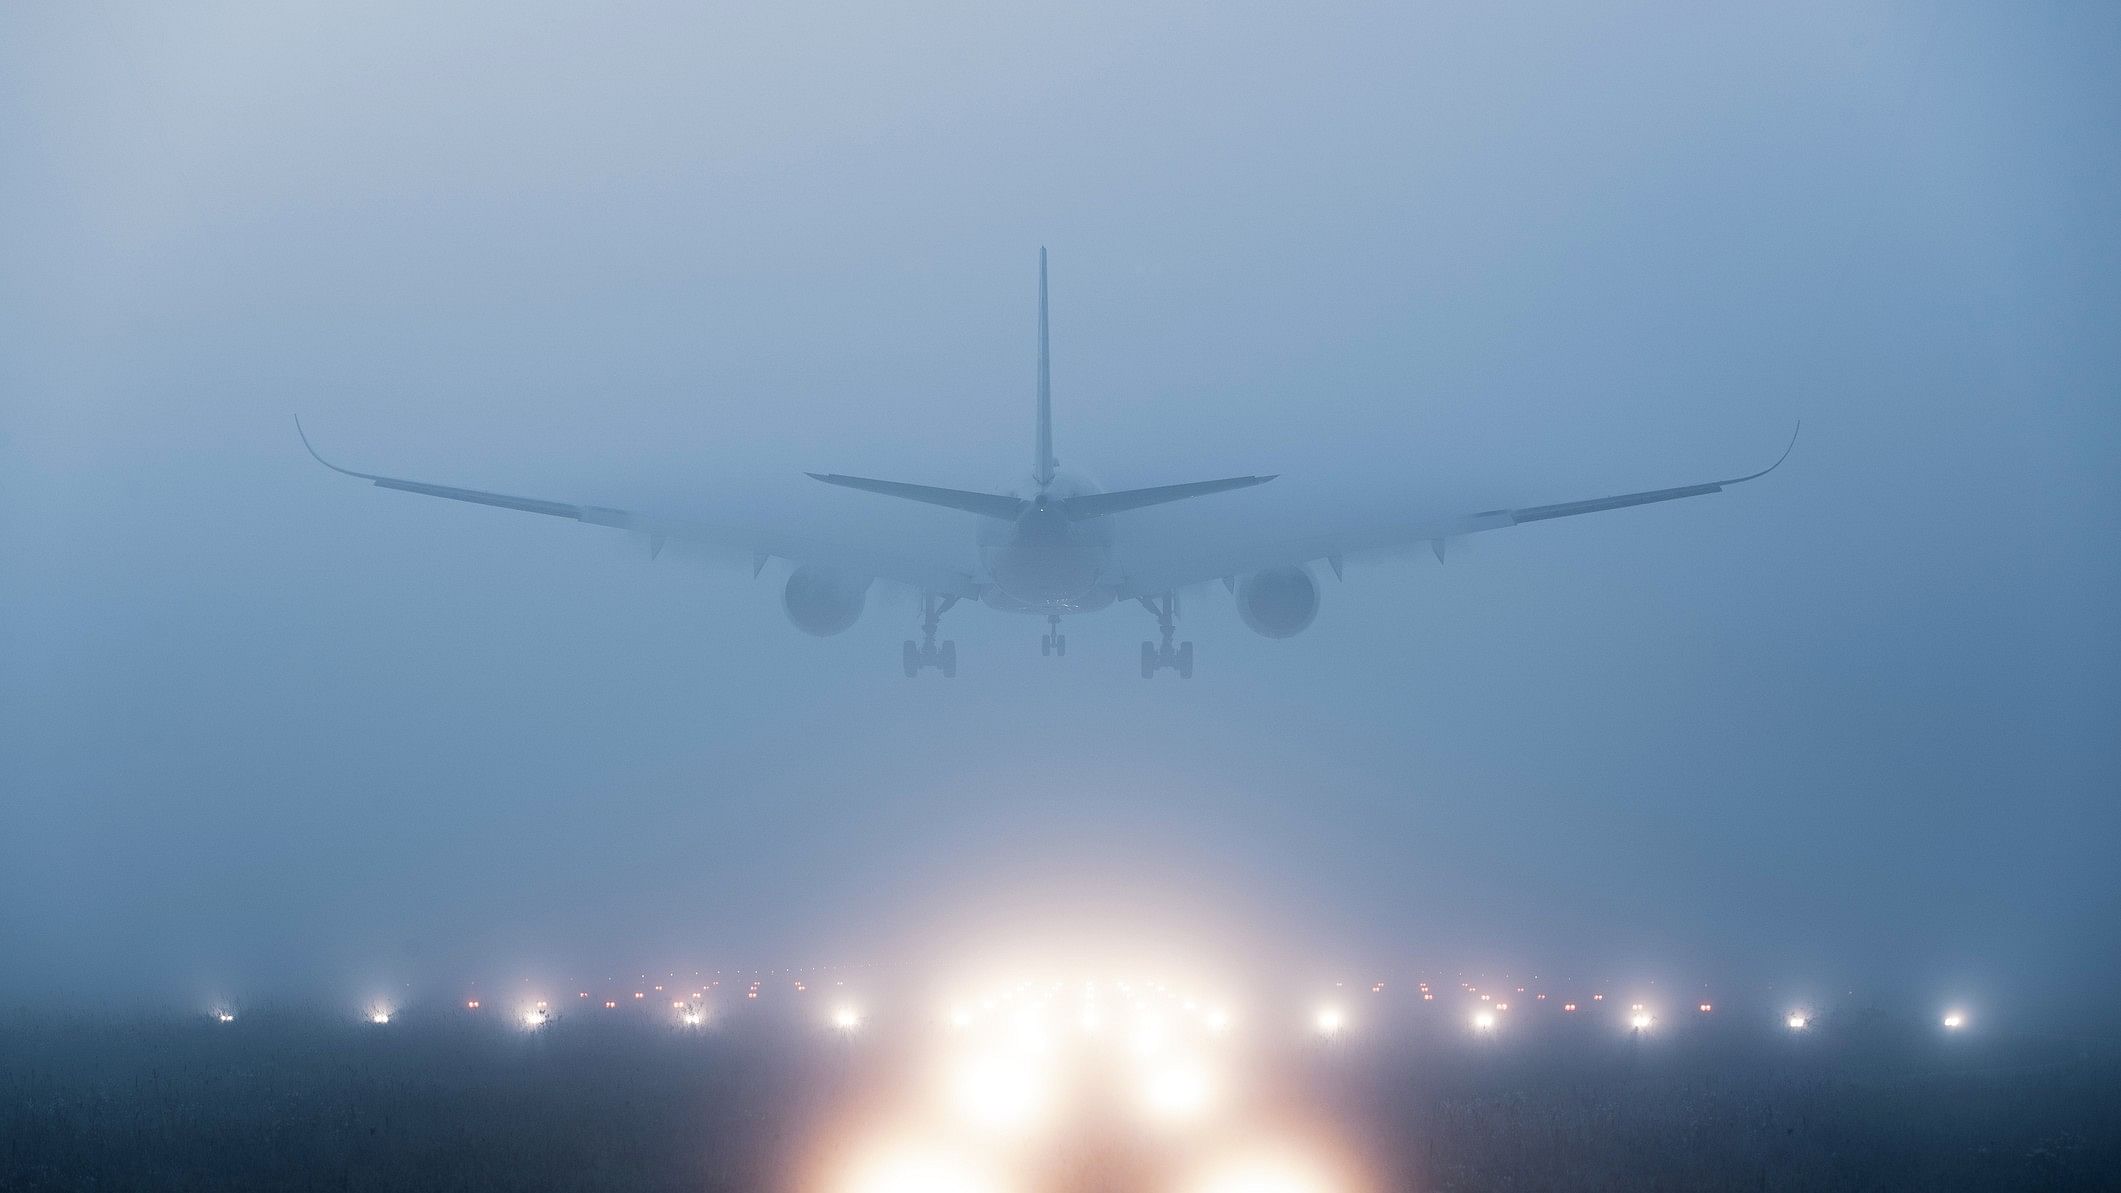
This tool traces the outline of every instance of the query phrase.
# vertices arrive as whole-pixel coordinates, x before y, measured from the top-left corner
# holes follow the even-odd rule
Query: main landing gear
[[[1148,642],[1142,643],[1140,661],[1142,678],[1151,680],[1159,669],[1169,668],[1177,671],[1181,679],[1189,679],[1193,676],[1194,644],[1190,641],[1174,644],[1177,604],[1175,594],[1167,593],[1159,597],[1144,596],[1137,598],[1144,608],[1157,617],[1161,639],[1160,645]]]
[[[1060,616],[1050,614],[1047,619],[1049,626],[1049,631],[1041,637],[1041,655],[1052,656],[1065,656],[1067,647],[1066,636],[1060,632]]]
[[[940,616],[960,599],[955,595],[942,596],[923,594],[923,642],[918,646],[911,640],[904,641],[902,663],[905,676],[914,679],[923,668],[934,667],[946,678],[954,678],[956,674],[956,654],[954,641],[946,640],[938,645],[936,638]]]

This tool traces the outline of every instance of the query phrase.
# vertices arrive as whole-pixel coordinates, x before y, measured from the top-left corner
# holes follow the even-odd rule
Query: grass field
[[[852,1105],[891,1107],[916,1032],[879,1029],[860,1038],[767,1018],[686,1032],[643,1016],[563,1018],[538,1031],[452,1009],[401,1014],[385,1027],[313,1012],[258,1010],[226,1025],[205,1017],[105,1018],[17,1012],[0,1032],[0,1190],[778,1190],[814,1185],[810,1154]],[[1378,1189],[2089,1189],[2121,1186],[2121,1056],[2108,1044],[1975,1033],[1948,1040],[1923,1026],[1876,1015],[1824,1020],[1800,1035],[1759,1020],[1677,1024],[1642,1036],[1551,1018],[1481,1039],[1455,1020],[1377,1022],[1328,1046],[1287,1036],[1256,1052],[1256,1102],[1330,1128]],[[1037,1164],[1022,1189],[1131,1189],[1146,1171],[1111,1121],[1083,1140]]]

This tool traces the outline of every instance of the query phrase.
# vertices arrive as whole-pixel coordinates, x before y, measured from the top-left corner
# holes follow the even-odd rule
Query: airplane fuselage
[[[1083,477],[1061,472],[1044,488],[1031,487],[1011,493],[1027,502],[1024,512],[1012,521],[982,519],[977,530],[977,550],[991,583],[982,593],[983,602],[998,610],[1046,616],[1068,615],[1101,609],[1113,601],[1110,592],[1098,584],[1109,564],[1112,542],[1111,518],[1070,521],[1060,506],[1067,498],[1098,493],[1103,490]]]

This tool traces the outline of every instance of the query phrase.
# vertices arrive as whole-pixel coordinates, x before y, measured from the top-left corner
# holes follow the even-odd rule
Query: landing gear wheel
[[[1154,644],[1146,641],[1142,645],[1140,659],[1140,668],[1142,679],[1153,679],[1158,663],[1157,652]]]
[[[955,677],[957,669],[957,664],[954,640],[949,640],[942,643],[939,655],[939,668],[946,679]]]
[[[1177,651],[1175,665],[1181,679],[1189,679],[1193,677],[1194,661],[1194,645],[1190,640],[1180,644]]]

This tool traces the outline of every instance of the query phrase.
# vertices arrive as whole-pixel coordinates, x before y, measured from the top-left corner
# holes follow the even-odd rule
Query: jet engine
[[[820,637],[835,635],[855,625],[864,608],[871,579],[828,568],[803,564],[790,574],[783,591],[783,608],[790,622],[806,633]]]
[[[1320,588],[1308,570],[1293,565],[1262,570],[1245,577],[1235,589],[1235,598],[1239,614],[1245,625],[1262,636],[1278,639],[1292,637],[1311,625],[1319,611]]]

